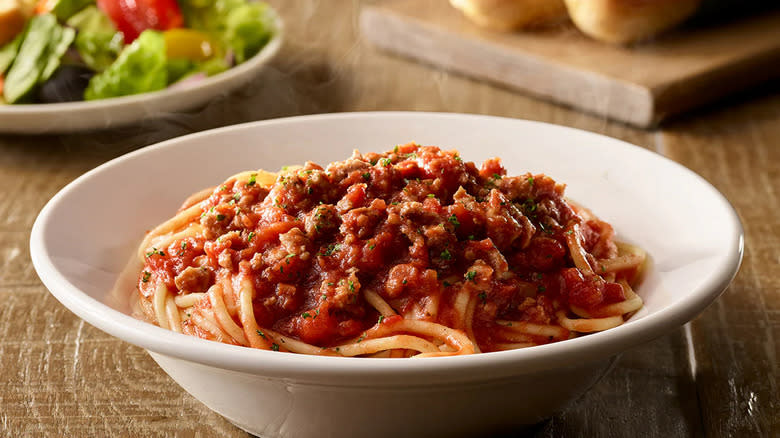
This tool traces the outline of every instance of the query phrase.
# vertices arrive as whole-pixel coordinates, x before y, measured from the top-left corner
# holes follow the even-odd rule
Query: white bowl
[[[219,74],[185,86],[173,86],[160,91],[100,100],[45,104],[0,105],[0,133],[27,134],[62,133],[118,127],[142,120],[196,108],[219,96],[223,95],[244,85],[256,78],[264,67],[278,52],[282,44],[284,28],[281,18],[276,14],[275,24],[276,32],[260,52],[245,62]]]
[[[469,436],[537,422],[559,411],[587,390],[607,369],[616,354],[674,330],[697,315],[724,290],[737,272],[743,252],[743,231],[737,215],[725,198],[702,178],[668,159],[618,140],[568,128],[520,120],[469,115],[416,113],[350,113],[281,119],[223,128],[175,139],[122,156],[91,171],[67,186],[46,205],[32,228],[31,255],[40,278],[58,300],[87,322],[128,342],[146,348],[161,367],[188,392],[243,429],[262,436]],[[169,217],[188,194],[216,184],[240,170],[260,168],[271,169],[308,160],[323,164],[349,156],[353,148],[379,152],[408,141],[458,149],[465,159],[479,162],[492,156],[501,156],[510,173],[543,172],[568,185],[567,194],[613,224],[619,237],[647,249],[653,263],[638,291],[646,304],[629,322],[617,328],[566,341],[520,350],[455,357],[416,359],[374,359],[319,357],[255,350],[192,338],[143,323],[103,303],[145,231]]]

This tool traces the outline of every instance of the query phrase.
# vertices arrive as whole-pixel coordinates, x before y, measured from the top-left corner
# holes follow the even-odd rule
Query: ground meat
[[[522,250],[527,247],[530,239],[536,231],[535,227],[509,200],[504,194],[495,189],[490,191],[489,200],[485,209],[485,215],[487,230],[487,234],[499,250],[506,250],[512,246],[517,239],[519,246]]]
[[[177,289],[183,293],[200,292],[205,292],[212,282],[213,276],[212,271],[206,268],[196,267],[186,267],[180,274],[176,276],[174,281]]]
[[[371,164],[362,158],[358,152],[354,151],[353,156],[347,160],[333,163],[326,168],[330,179],[328,180],[343,184],[343,182],[349,180],[354,173],[362,173],[370,168]]]
[[[319,239],[338,229],[340,222],[339,215],[335,206],[328,204],[322,204],[314,208],[304,215],[304,228],[307,236],[311,239]]]
[[[372,207],[362,207],[353,209],[349,211],[342,216],[342,224],[339,231],[343,234],[353,234],[362,239],[365,239],[375,234],[375,230],[377,226],[386,216],[384,209],[372,204]]]

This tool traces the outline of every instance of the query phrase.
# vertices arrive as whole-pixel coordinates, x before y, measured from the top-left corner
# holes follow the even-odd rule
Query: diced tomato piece
[[[133,41],[146,29],[165,30],[181,27],[184,20],[176,0],[97,0],[98,5],[113,21],[119,31],[123,33],[126,44]]]
[[[561,273],[565,286],[561,291],[562,294],[566,295],[570,304],[587,309],[591,309],[602,303],[604,299],[603,290],[604,281],[599,277],[590,275],[584,276],[578,268],[570,268],[562,271]]]
[[[606,283],[604,287],[604,303],[615,303],[625,301],[627,298],[624,290],[622,285],[618,283]]]

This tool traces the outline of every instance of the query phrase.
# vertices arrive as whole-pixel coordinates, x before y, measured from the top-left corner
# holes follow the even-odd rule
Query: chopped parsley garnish
[[[315,314],[313,318],[314,319],[316,319],[319,314],[320,314],[320,310],[318,309],[316,309]]]
[[[573,230],[569,230],[565,232],[565,234],[570,235],[574,234],[573,233]]]
[[[394,153],[398,153],[399,151],[399,147],[400,146],[396,145],[393,150]]]
[[[349,280],[348,283],[348,285],[350,292],[355,292],[355,288],[354,284],[352,280]]]
[[[278,344],[274,343],[272,343],[271,348],[274,351],[278,352],[280,347],[279,346]]]
[[[495,180],[499,180],[503,177],[501,175],[497,173],[493,173],[492,178]]]
[[[416,153],[407,153],[409,154],[405,154],[405,158],[409,158],[416,159],[417,157]]]
[[[456,215],[454,214],[452,214],[448,219],[449,222],[456,228],[460,226],[460,222],[458,220]]]
[[[433,193],[430,193],[426,195],[428,198],[434,198],[437,196]]]
[[[475,236],[473,234],[468,236],[468,240],[472,240],[471,241],[475,240]]]
[[[219,189],[219,191],[223,191],[227,190],[227,187],[225,185],[221,185]]]
[[[529,176],[527,179],[528,183],[532,186],[534,185],[534,180],[533,176]]]
[[[143,271],[143,275],[142,282],[144,282],[144,283],[148,282],[151,276],[151,273],[147,271]]]
[[[444,260],[449,260],[453,257],[452,256],[449,250],[445,249],[440,253],[440,257]]]
[[[261,330],[257,329],[256,331],[258,335],[265,339],[266,337],[266,336]]]
[[[256,184],[256,180],[257,174],[251,174],[249,180],[248,178],[248,182],[246,184],[247,187],[253,186]]]
[[[449,282],[445,280],[444,282],[443,280],[443,283],[444,287],[448,287],[451,286],[451,282],[450,284]]]
[[[378,320],[377,324],[381,324],[383,321],[385,317],[384,315],[380,315],[378,319]]]
[[[365,339],[366,335],[364,334],[362,335],[358,338],[356,342],[359,343],[361,342]]]
[[[544,223],[540,222],[539,221],[539,226],[542,231],[546,234],[548,235],[552,235],[553,233],[553,231],[545,226]]]
[[[536,202],[532,199],[526,199],[521,206],[522,208],[525,212],[527,214],[533,213],[537,208],[537,206]]]
[[[402,282],[403,285],[406,285],[407,284],[407,280],[405,278]]]
[[[373,244],[369,245],[369,250],[374,250],[376,246],[376,245],[372,243]]]
[[[371,178],[371,174],[368,172],[366,172],[362,174],[362,178],[367,181],[369,181]]]
[[[478,294],[478,296],[481,300],[483,304],[485,304],[487,299],[487,295],[486,292],[483,291]]]
[[[221,221],[225,219],[225,215],[221,214],[217,214],[216,219],[218,220],[216,221]]]
[[[327,257],[340,250],[341,246],[340,244],[329,244],[326,250],[319,255],[325,256]]]
[[[153,255],[157,254],[161,256],[165,256],[165,253],[161,250],[156,249],[158,248],[153,247],[151,252],[146,253],[146,256],[147,258],[152,256]]]
[[[305,319],[305,318],[309,318],[312,316],[307,312],[303,312],[301,316]]]
[[[541,285],[539,285],[537,289],[537,291],[541,293],[544,292],[545,292],[546,289],[545,286]]]
[[[465,274],[465,278],[470,281],[474,281],[475,278],[477,273],[476,271],[469,271]]]
[[[294,257],[298,254],[289,254],[284,258],[289,259]]]
[[[247,242],[251,242],[255,235],[255,232],[253,231],[249,233],[247,237]]]
[[[392,161],[388,158],[384,158],[380,160],[380,162],[381,166],[385,167],[389,167],[392,163]]]
[[[462,159],[459,155],[455,155],[454,158],[455,160],[460,162],[461,160],[462,162]]]

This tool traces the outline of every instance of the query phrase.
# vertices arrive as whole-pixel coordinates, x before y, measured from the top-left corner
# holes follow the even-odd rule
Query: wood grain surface
[[[246,437],[244,433],[193,399],[162,372],[143,350],[109,336],[81,321],[50,296],[35,274],[29,257],[29,231],[39,210],[52,195],[82,173],[114,157],[163,139],[226,124],[291,115],[341,111],[382,110],[427,110],[490,114],[544,121],[579,128],[626,140],[667,156],[693,169],[722,191],[738,210],[746,231],[746,253],[742,269],[724,295],[686,327],[623,354],[610,374],[566,411],[526,432],[532,437],[688,437],[771,437],[779,435],[777,341],[780,336],[780,181],[780,87],[771,85],[696,113],[653,131],[638,130],[375,51],[359,34],[357,23],[360,2],[333,0],[272,1],[287,22],[289,38],[278,60],[249,87],[187,114],[174,114],[121,129],[64,136],[0,136],[0,436]]]
[[[626,47],[601,43],[585,36],[568,22],[550,28],[524,32],[503,32],[481,29],[444,1],[384,0],[362,10],[360,28],[367,39],[382,49],[477,78],[487,80],[538,96],[641,127],[649,127],[664,119],[741,89],[780,75],[780,8],[713,26],[688,26],[656,38],[652,43]]]

